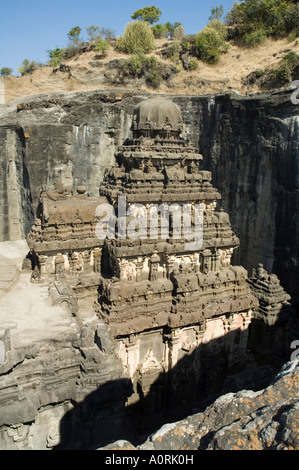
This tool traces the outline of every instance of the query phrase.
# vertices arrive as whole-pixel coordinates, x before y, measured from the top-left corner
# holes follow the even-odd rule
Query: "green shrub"
[[[159,24],[152,26],[152,30],[155,38],[157,39],[164,38],[168,37],[168,31],[165,25],[163,24]]]
[[[228,35],[228,27],[219,19],[214,19],[207,24],[207,27],[215,29],[218,32],[224,42],[227,39]]]
[[[141,54],[136,54],[127,59],[122,61],[122,70],[125,75],[136,77],[140,77],[143,75],[144,71],[144,67],[145,67],[147,63],[147,59],[145,55]]]
[[[274,37],[285,36],[294,30],[298,32],[299,20],[299,6],[295,0],[246,0],[239,3],[235,2],[226,17],[226,23],[235,27],[238,31],[238,37],[242,39],[245,35],[249,35],[255,31],[263,31],[265,35]],[[251,42],[251,38],[246,37],[245,40]]]
[[[57,67],[62,61],[64,57],[64,49],[59,49],[61,48],[56,47],[56,49],[47,51],[50,58],[48,61],[48,65],[52,67]]]
[[[296,32],[293,32],[289,34],[288,39],[289,42],[293,42],[297,39],[298,35]]]
[[[294,32],[298,37],[299,33],[299,5],[298,3],[296,4],[290,5],[285,15],[285,21],[286,31],[289,32],[294,31]]]
[[[152,29],[154,36],[156,39],[165,38],[168,36],[168,32],[166,26],[163,24],[159,24],[152,26]]]
[[[129,54],[144,53],[148,53],[154,49],[154,35],[150,25],[143,21],[139,20],[135,22],[131,22],[126,26],[124,34],[117,39],[116,45],[117,49],[121,51]]]
[[[226,52],[229,46],[222,38],[220,33],[216,29],[209,27],[205,27],[201,32],[194,36],[194,43],[197,49],[196,54],[199,59],[210,64],[215,64],[219,59],[222,53]]]
[[[260,29],[261,30],[255,30],[251,32],[244,34],[244,35],[241,40],[242,45],[246,47],[254,47],[259,45],[263,43],[265,40],[267,36],[266,32],[264,30]]]
[[[181,44],[182,48],[183,51],[186,52],[190,50],[191,48],[191,44],[193,41],[192,37],[190,41],[190,37],[188,38],[185,37]]]
[[[290,69],[287,64],[284,63],[278,67],[271,70],[269,75],[270,81],[274,83],[283,84],[289,81],[290,79]]]
[[[11,68],[7,67],[2,67],[0,70],[0,76],[3,77],[7,77],[12,75],[13,71]]]
[[[100,52],[105,55],[107,50],[110,46],[108,41],[104,39],[100,38],[98,38],[95,44],[95,50]]]
[[[146,80],[148,84],[156,88],[158,88],[163,80],[163,77],[161,71],[159,67],[151,67],[147,75]]]
[[[260,78],[264,75],[264,71],[260,69],[258,70],[256,70],[255,73],[256,78]]]
[[[270,69],[268,75],[268,79],[267,81],[271,84],[278,85],[282,85],[289,82],[293,79],[293,74],[294,70],[298,67],[299,63],[299,55],[293,51],[288,52],[282,59],[279,65],[275,68]]]
[[[143,54],[136,54],[127,59],[123,60],[121,66],[122,71],[125,76],[130,76],[134,78],[139,78],[144,77],[148,85],[156,88],[160,85],[162,81],[167,79],[170,75],[169,68],[162,64],[157,58],[153,56],[149,57]]]
[[[172,62],[176,63],[179,61],[180,57],[180,49],[181,51],[180,43],[176,42],[170,46],[170,53],[169,57]]]
[[[42,65],[34,61],[30,61],[27,59],[26,58],[18,68],[18,72],[23,76],[27,74],[30,74],[34,72],[37,68],[41,66]]]
[[[192,71],[197,69],[199,64],[197,59],[194,58],[190,59],[190,60],[188,64],[188,70]]]
[[[297,53],[295,51],[291,51],[286,54],[285,55],[282,60],[285,63],[289,66],[291,70],[297,65],[298,65],[298,61],[299,57]]]

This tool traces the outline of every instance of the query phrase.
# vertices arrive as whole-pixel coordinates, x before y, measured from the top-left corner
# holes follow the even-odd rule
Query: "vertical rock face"
[[[32,208],[31,191],[25,159],[25,150],[23,134],[21,129],[15,126],[8,126],[0,129],[0,134],[1,144],[0,150],[1,180],[1,188],[0,190],[2,209],[0,213],[0,239],[5,240],[17,240],[22,239],[30,228],[33,214]]]

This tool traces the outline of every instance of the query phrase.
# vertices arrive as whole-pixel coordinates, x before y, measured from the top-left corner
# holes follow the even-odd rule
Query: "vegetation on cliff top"
[[[68,33],[68,45],[63,48],[58,47],[48,51],[49,59],[47,65],[54,68],[64,66],[64,62],[83,53],[93,50],[100,53],[97,57],[105,58],[107,52],[110,48],[128,55],[128,59],[119,60],[119,71],[121,76],[136,78],[143,77],[149,86],[158,87],[163,80],[167,80],[173,74],[177,74],[183,69],[187,71],[195,71],[201,62],[213,66],[231,47],[236,45],[242,48],[253,48],[259,46],[268,38],[277,39],[287,37],[290,41],[296,41],[299,34],[299,5],[297,0],[243,0],[235,3],[225,17],[222,4],[212,8],[208,23],[205,28],[193,35],[186,35],[182,24],[178,22],[173,23],[167,22],[162,24],[158,22],[162,13],[156,6],[150,6],[138,9],[131,15],[132,21],[128,23],[122,35],[116,38],[114,30],[93,25],[86,27],[88,41],[83,41],[81,36],[82,30],[80,26],[74,26]],[[284,84],[294,78],[294,71],[298,70],[298,55],[294,52],[291,59],[283,60],[276,69],[268,70],[258,70],[250,77],[250,81],[263,78],[264,84],[267,80],[271,84]],[[155,40],[164,38],[172,43],[159,53],[164,58],[172,63],[168,66],[156,57],[150,56],[155,47]],[[43,64],[25,59],[19,67],[18,71],[22,76],[32,73]],[[8,77],[12,75],[12,70],[4,66],[0,71],[1,77]]]

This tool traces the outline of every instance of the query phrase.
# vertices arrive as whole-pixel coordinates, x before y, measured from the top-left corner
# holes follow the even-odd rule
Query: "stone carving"
[[[52,305],[59,305],[67,309],[70,313],[74,315],[78,310],[78,303],[75,297],[74,297],[70,288],[67,284],[63,283],[60,281],[54,281],[49,288],[49,293],[52,300]]]
[[[287,301],[275,276],[266,274],[261,265],[248,283],[246,270],[241,266],[231,266],[231,256],[240,243],[231,227],[229,215],[217,207],[221,196],[211,183],[211,172],[201,169],[202,158],[184,136],[184,125],[180,108],[170,100],[156,98],[142,101],[133,111],[131,137],[117,150],[115,167],[107,171],[97,197],[86,196],[84,187],[77,187],[77,194],[58,183],[54,189],[42,192],[38,217],[28,237],[28,244],[37,261],[35,267],[39,276],[52,280],[51,295],[55,302],[67,301],[73,315],[77,315],[86,298],[96,314],[92,327],[86,329],[78,348],[86,360],[86,368],[80,379],[80,385],[89,384],[89,370],[93,374],[103,359],[107,360],[115,351],[122,368],[123,376],[131,380],[133,389],[129,404],[141,402],[141,420],[147,414],[160,414],[163,406],[188,406],[209,394],[219,394],[226,374],[242,367],[247,348],[248,330],[253,312],[269,322],[272,314],[267,308],[268,297],[275,294],[278,304]],[[190,230],[196,228],[194,207],[201,206],[203,234],[201,246],[186,245],[187,233],[175,229],[185,227],[183,218],[177,225],[178,211],[173,210],[168,221],[160,212],[188,205],[191,209]],[[110,204],[115,215],[115,236],[101,240],[96,236],[95,227],[99,220],[96,210],[100,204]],[[125,196],[129,211],[124,222],[119,196]],[[156,214],[158,222],[154,232],[150,215]]]
[[[288,295],[280,284],[280,282],[276,275],[267,273],[262,264],[259,264],[257,268],[253,270],[252,275],[249,280],[252,289],[259,301],[259,307],[256,312],[255,317],[263,320],[267,324],[271,326],[278,322],[283,320],[284,314],[282,311],[282,306],[289,306],[290,295]]]
[[[248,281],[254,294],[259,299],[259,306],[253,310],[253,318],[251,328],[251,332],[249,345],[252,350],[261,357],[276,366],[280,366],[291,357],[291,345],[293,341],[298,339],[299,327],[299,323],[295,308],[289,303],[290,295],[285,292],[277,276],[273,274],[268,274],[261,263],[257,268],[253,269],[252,274]]]
[[[244,268],[230,265],[231,255],[240,242],[232,231],[228,215],[222,210],[217,211],[217,205],[220,195],[212,186],[210,173],[199,168],[201,157],[183,136],[183,123],[180,108],[171,101],[156,98],[144,100],[133,111],[132,140],[119,149],[117,156],[118,169],[108,172],[100,190],[100,195],[105,196],[110,203],[115,205],[116,218],[119,212],[115,202],[116,190],[126,195],[128,204],[140,215],[139,203],[147,208],[143,217],[155,213],[156,208],[150,205],[163,202],[169,207],[174,201],[177,205],[190,204],[203,204],[203,246],[198,250],[186,252],[183,237],[176,236],[171,229],[174,219],[174,212],[170,220],[169,237],[163,241],[158,239],[167,226],[161,218],[156,238],[152,241],[149,223],[145,224],[142,236],[133,240],[120,238],[116,235],[116,240],[106,240],[106,248],[103,254],[103,264],[112,268],[110,275],[111,280],[119,276],[115,266],[120,266],[120,280],[108,281],[106,277],[100,280],[100,294],[97,311],[101,319],[107,323],[113,336],[123,340],[133,332],[141,338],[136,349],[142,351],[144,338],[143,333],[158,328],[174,330],[201,325],[206,321],[224,317],[228,319],[241,312],[246,316],[257,303],[246,281],[247,273]],[[237,336],[227,351],[224,341],[210,346],[218,351],[208,368],[215,369],[220,358],[229,362],[228,369],[232,370],[235,362],[240,365],[240,357],[244,357],[247,342],[239,342]],[[139,379],[133,379],[134,393],[138,395],[141,386],[143,398],[154,377],[152,367],[145,361],[139,371]],[[172,366],[179,354],[190,354],[193,345],[188,337],[177,347],[169,343],[173,353]],[[168,393],[181,394],[177,385],[182,381],[178,378],[172,381]],[[168,355],[162,340],[160,350],[165,362]],[[196,367],[192,362],[188,367],[192,378]],[[213,386],[218,388],[223,377],[221,373]],[[143,257],[142,263],[137,262],[141,250]],[[159,378],[159,387],[165,388],[165,384]],[[240,327],[232,323],[231,331]],[[124,355],[123,362],[125,368],[128,361]],[[248,328],[248,321],[241,334]],[[174,404],[181,400],[173,399]]]

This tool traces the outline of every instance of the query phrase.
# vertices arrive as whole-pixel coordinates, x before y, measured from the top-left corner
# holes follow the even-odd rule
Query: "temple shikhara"
[[[107,171],[104,181],[99,184],[99,197],[88,197],[84,187],[66,188],[58,182],[56,187],[42,192],[37,218],[27,239],[33,269],[32,282],[49,282],[53,302],[64,303],[74,316],[79,315],[88,300],[100,325],[105,325],[110,339],[97,337],[102,346],[109,343],[123,369],[123,376],[132,381],[132,392],[127,404],[138,407],[141,417],[189,405],[219,392],[227,375],[239,371],[244,364],[248,342],[249,327],[254,317],[261,323],[266,315],[259,302],[261,289],[276,292],[278,304],[289,302],[276,277],[269,278],[267,272],[263,283],[260,272],[249,282],[247,271],[241,266],[231,265],[231,256],[240,243],[231,226],[229,216],[221,207],[221,196],[211,183],[211,172],[204,170],[204,158],[188,143],[180,108],[169,99],[151,98],[138,103],[133,112],[131,134],[116,154],[116,165]],[[103,214],[98,211],[102,207],[111,207],[115,217],[111,224],[115,236],[99,237],[97,230]],[[191,233],[196,234],[196,208],[201,208],[201,224],[202,236],[199,243],[190,243],[190,234],[184,231],[183,209],[190,211]],[[161,217],[164,208],[170,217]],[[127,207],[120,207],[124,200]],[[153,231],[153,220],[157,221]]]

